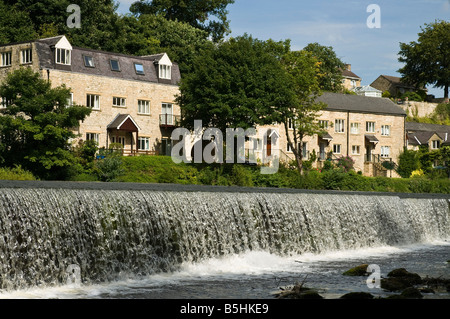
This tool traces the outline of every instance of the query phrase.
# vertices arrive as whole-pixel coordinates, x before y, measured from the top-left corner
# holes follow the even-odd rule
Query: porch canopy
[[[370,135],[369,134],[365,135],[365,137],[366,141],[370,143],[376,144],[380,141],[373,135]]]
[[[117,114],[113,120],[107,127],[107,131],[108,135],[107,144],[109,139],[110,133],[112,136],[115,132],[118,138],[120,132],[127,132],[131,134],[131,151],[133,151],[133,141],[132,134],[136,132],[136,152],[138,152],[138,141],[140,128],[130,114]]]

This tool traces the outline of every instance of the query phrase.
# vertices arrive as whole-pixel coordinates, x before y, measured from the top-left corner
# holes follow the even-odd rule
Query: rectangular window
[[[3,52],[2,54],[1,52],[1,57],[0,66],[11,66],[12,57],[11,52]]]
[[[139,137],[138,142],[139,143],[138,146],[139,150],[143,150],[146,151],[150,150],[150,138],[148,137]]]
[[[352,123],[350,124],[351,128],[351,134],[359,134],[360,132],[360,128],[358,127],[360,127],[359,123]]]
[[[21,64],[32,63],[32,50],[31,48],[29,49],[25,49],[21,51]]]
[[[386,158],[390,157],[390,147],[388,146],[381,146],[381,157]]]
[[[345,131],[345,120],[341,119],[336,119],[335,122],[335,132],[338,133],[344,133]]]
[[[353,145],[352,148],[352,155],[360,155],[360,146],[358,145]]]
[[[162,117],[161,115],[162,124],[169,125],[173,125],[174,123],[172,114],[173,114],[172,104],[168,103],[162,103],[162,113],[161,111]]]
[[[334,144],[333,147],[333,153],[336,154],[341,154],[341,145],[339,144]]]
[[[118,107],[126,107],[126,98],[117,97],[113,97],[113,106]]]
[[[167,65],[159,65],[159,77],[163,79],[171,79],[171,66]]]
[[[371,133],[375,133],[375,122],[366,122],[366,132]]]
[[[294,120],[290,118],[288,120],[288,129],[294,129]]]
[[[303,142],[302,153],[303,159],[308,159],[308,155],[307,142]]]
[[[99,133],[86,133],[86,141],[94,140],[98,145],[99,141]]]
[[[327,130],[328,129],[329,121],[327,120],[319,120],[319,124],[320,128]]]
[[[135,71],[138,74],[142,75],[146,74],[144,72],[143,64],[139,63],[134,63]]]
[[[70,65],[71,63],[71,51],[69,50],[57,48],[56,51],[56,63],[59,64]]]
[[[94,62],[93,57],[89,56],[83,56],[84,61],[84,65],[87,67],[94,68],[95,66]]]
[[[120,67],[119,62],[120,61],[116,60],[111,59],[110,62],[111,70],[116,71],[120,71]]]
[[[382,125],[381,128],[381,135],[384,136],[390,136],[390,125]]]
[[[87,98],[86,105],[87,107],[91,107],[93,109],[99,110],[100,108],[100,96],[98,95],[91,94],[87,94]]]
[[[438,140],[433,140],[432,143],[432,149],[439,149],[440,147],[440,141]]]
[[[146,100],[138,100],[138,113],[143,114],[150,114],[150,101]]]
[[[73,106],[73,93],[70,93],[70,95],[68,99],[67,98],[67,102],[66,107],[70,107]]]

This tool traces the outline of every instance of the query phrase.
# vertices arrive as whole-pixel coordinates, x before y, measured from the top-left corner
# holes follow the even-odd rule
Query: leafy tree
[[[201,50],[209,45],[208,36],[207,32],[193,27],[186,23],[182,22],[167,20],[162,16],[143,14],[138,17],[128,16],[122,18],[124,25],[126,25],[126,36],[124,53],[136,55],[148,55],[157,53],[166,52],[172,60],[178,63],[183,76],[191,71],[191,61],[198,55]]]
[[[222,39],[225,35],[229,33],[229,22],[227,18],[228,11],[226,9],[227,5],[234,3],[234,0],[186,0],[182,1],[176,0],[141,0],[133,3],[129,10],[136,15],[145,14],[153,14],[151,15],[162,14],[167,20],[176,20],[186,22],[194,27],[207,31],[214,41]],[[216,20],[210,19],[215,16]]]
[[[69,147],[69,139],[74,138],[73,128],[78,126],[80,121],[85,119],[90,113],[92,109],[76,105],[68,106],[68,100],[70,96],[70,90],[64,86],[51,88],[51,83],[41,78],[40,73],[35,73],[29,68],[21,68],[7,75],[5,82],[0,87],[0,94],[7,102],[7,107],[3,109],[0,118],[0,159],[3,165],[10,167],[20,165],[40,178],[51,179],[65,178],[69,168],[74,162],[74,157]]]
[[[320,116],[320,111],[326,107],[326,104],[314,101],[321,93],[319,81],[320,64],[311,52],[303,50],[301,51],[291,51],[284,55],[282,59],[282,63],[288,75],[289,79],[284,83],[291,91],[293,98],[290,104],[286,104],[282,107],[277,108],[279,116],[279,122],[284,124],[288,144],[295,155],[298,170],[302,175],[303,171],[303,142],[305,137],[320,133],[324,130],[319,125],[317,118]],[[292,131],[288,128],[291,121]]]
[[[418,33],[418,38],[417,42],[413,41],[409,43],[400,43],[399,61],[406,64],[398,70],[402,75],[403,80],[418,87],[430,84],[437,88],[444,88],[444,98],[449,98],[450,72],[450,22],[437,20],[433,23],[427,24],[421,28],[422,32]]]
[[[32,21],[29,15],[26,11],[21,11],[16,5],[12,4],[8,4],[1,0],[0,1],[0,44],[12,43],[17,42],[27,41],[35,39],[37,35],[33,27]]]
[[[180,96],[176,99],[182,111],[183,117],[181,125],[193,130],[194,120],[202,120],[203,126],[217,128],[225,132],[226,128],[249,128],[258,125],[272,124],[275,109],[289,103],[289,96],[288,79],[273,49],[275,45],[273,41],[267,42],[255,39],[247,35],[236,37],[215,45],[210,43],[209,48],[204,50],[192,60],[192,72],[182,78],[180,86]]]
[[[343,90],[342,81],[342,71],[345,66],[344,62],[340,59],[339,59],[331,46],[323,46],[318,43],[310,43],[303,49],[308,52],[311,52],[314,57],[320,62],[319,71],[318,78],[319,76],[319,85],[322,91],[340,92]]]
[[[403,152],[399,155],[399,159],[397,172],[400,176],[404,178],[408,178],[410,177],[412,172],[418,169],[419,169],[420,165],[419,159],[416,151],[409,150],[406,148],[404,148]]]

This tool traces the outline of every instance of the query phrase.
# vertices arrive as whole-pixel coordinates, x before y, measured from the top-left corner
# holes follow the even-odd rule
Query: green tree
[[[78,126],[80,121],[85,119],[90,114],[91,109],[79,105],[68,106],[68,100],[70,96],[70,90],[64,86],[52,88],[50,82],[42,79],[39,73],[35,73],[29,68],[21,68],[9,74],[4,82],[0,87],[0,94],[7,102],[7,107],[3,109],[0,118],[0,159],[4,166],[12,167],[20,165],[40,178],[49,179],[56,179],[65,178],[68,170],[74,162],[74,157],[70,149],[68,140],[75,137],[72,129]]]
[[[404,178],[408,178],[410,177],[412,172],[420,168],[420,164],[418,156],[416,151],[408,150],[406,147],[400,155],[399,154],[399,159],[397,172],[400,176]]]
[[[346,64],[338,57],[331,46],[323,46],[318,43],[310,43],[303,49],[306,51],[311,52],[314,57],[320,62],[318,77],[319,77],[319,85],[321,90],[325,91],[336,92],[340,92],[343,90],[342,81],[343,77],[342,72]]]
[[[162,14],[167,20],[176,20],[185,22],[196,28],[207,31],[215,42],[223,38],[229,31],[229,22],[227,18],[228,11],[226,9],[227,5],[234,3],[234,0],[186,0],[182,1],[176,0],[141,0],[133,3],[129,10],[136,15],[145,14],[154,14],[152,15]]]
[[[180,86],[180,95],[177,99],[183,115],[182,126],[193,130],[194,120],[201,120],[204,126],[217,128],[225,132],[226,128],[249,128],[257,125],[272,124],[274,120],[273,116],[276,108],[289,103],[289,97],[288,78],[273,50],[274,41],[267,42],[255,39],[247,35],[236,37],[215,45],[210,44],[209,49],[205,49],[192,60],[192,72],[182,78]]]
[[[427,24],[420,28],[422,32],[418,33],[418,38],[417,42],[413,41],[409,43],[400,43],[399,61],[406,64],[397,71],[402,74],[402,78],[406,82],[414,85],[418,88],[427,84],[432,84],[435,88],[444,88],[444,97],[449,98],[450,72],[450,22],[437,20],[433,23]]]
[[[26,11],[21,11],[17,6],[17,5],[5,3],[3,0],[0,0],[0,45],[3,44],[18,42],[33,40],[38,36],[34,29],[32,21],[29,15]]]
[[[312,53],[305,50],[300,51],[291,51],[284,55],[282,59],[282,63],[288,75],[289,80],[285,82],[286,87],[290,89],[293,99],[290,104],[284,104],[284,107],[277,107],[279,122],[284,124],[288,144],[295,156],[298,169],[301,175],[303,172],[303,155],[304,139],[308,136],[321,133],[323,130],[319,125],[317,118],[319,117],[320,113],[327,105],[323,103],[314,101],[321,93],[319,81],[320,66],[320,62],[314,57]]]
[[[178,63],[183,76],[191,71],[191,62],[200,52],[203,49],[209,45],[208,34],[207,32],[193,27],[184,22],[167,20],[161,15],[155,15],[143,14],[138,17],[128,16],[122,18],[123,22],[126,26],[125,30],[126,34],[124,53],[136,55],[148,55],[157,53],[166,52],[172,60]]]

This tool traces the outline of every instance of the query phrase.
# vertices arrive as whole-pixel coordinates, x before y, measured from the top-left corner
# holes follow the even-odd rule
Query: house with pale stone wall
[[[398,157],[407,144],[405,129],[406,112],[388,98],[382,98],[325,92],[315,100],[327,105],[318,118],[319,122],[326,132],[325,134],[306,137],[303,142],[303,160],[309,160],[314,151],[317,159],[313,167],[321,168],[326,160],[335,161],[341,157],[351,157],[354,161],[354,169],[361,172],[366,176],[386,176],[398,177],[394,171],[389,171],[383,166],[383,162],[391,162],[398,163]],[[280,159],[287,161],[296,159],[288,144],[284,126],[280,124],[276,127],[280,135],[279,140]],[[289,133],[293,141],[293,128],[291,123]]]
[[[169,56],[165,53],[147,56],[134,56],[76,47],[72,46],[64,35],[32,41],[5,45],[0,46],[0,83],[9,72],[21,67],[28,67],[41,74],[43,78],[49,80],[54,87],[64,84],[71,89],[70,102],[92,108],[91,115],[82,122],[74,129],[80,140],[96,140],[99,146],[107,148],[113,143],[121,143],[125,154],[170,154],[172,144],[171,133],[178,123],[181,111],[174,101],[179,92],[178,84],[181,77],[178,65],[170,60]]]

